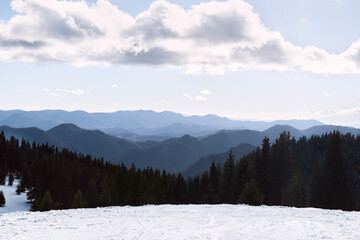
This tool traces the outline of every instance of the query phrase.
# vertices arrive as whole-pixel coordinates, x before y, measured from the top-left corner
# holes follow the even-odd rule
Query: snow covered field
[[[20,195],[17,195],[15,191],[17,186],[19,182],[19,180],[15,179],[13,183],[13,186],[8,186],[8,176],[6,179],[6,185],[0,185],[0,190],[3,191],[6,201],[6,203],[4,207],[0,207],[0,214],[5,213],[17,211],[28,211],[30,207],[30,204],[25,201],[27,201],[25,192]],[[2,239],[1,236],[0,239]]]
[[[0,214],[0,239],[7,239],[95,239],[255,239],[360,239],[360,213],[325,210],[308,208],[302,209],[279,207],[253,207],[242,205],[166,205],[156,206],[148,205],[140,207],[116,207],[40,212],[17,212]]]

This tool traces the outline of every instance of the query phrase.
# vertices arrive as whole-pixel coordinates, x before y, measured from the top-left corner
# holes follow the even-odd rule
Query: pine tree
[[[0,207],[4,206],[6,203],[6,201],[3,191],[0,191]]]

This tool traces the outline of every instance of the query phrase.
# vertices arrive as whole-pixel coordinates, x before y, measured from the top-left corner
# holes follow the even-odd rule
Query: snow
[[[360,239],[360,212],[345,212],[337,210],[326,210],[310,208],[266,207],[268,206],[255,207],[244,205],[149,205],[138,207],[113,207],[90,209],[64,210],[45,212],[17,212],[0,214],[0,239],[85,239],[89,240],[96,239],[234,239],[267,239],[271,240],[276,239]]]
[[[4,207],[0,207],[0,214],[18,211],[28,211],[30,207],[30,203],[27,203],[26,195],[25,193],[21,193],[21,195],[17,195],[15,191],[17,186],[19,182],[19,180],[15,179],[13,183],[13,186],[8,186],[8,176],[6,179],[6,185],[0,185],[0,191],[3,191],[5,197],[6,203]]]

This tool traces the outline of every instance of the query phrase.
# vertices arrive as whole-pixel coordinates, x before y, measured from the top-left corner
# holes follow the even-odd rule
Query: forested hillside
[[[20,192],[28,190],[28,198],[31,202],[33,210],[65,209],[70,208],[121,205],[161,204],[170,203],[174,204],[203,203],[245,203],[255,205],[281,205],[301,207],[309,206],[333,209],[360,210],[360,184],[359,180],[360,146],[360,138],[349,134],[343,136],[338,132],[296,140],[284,131],[274,143],[270,145],[269,138],[264,138],[261,146],[251,153],[239,159],[235,159],[231,151],[223,166],[213,164],[209,170],[196,177],[184,179],[182,175],[169,174],[164,171],[156,170],[150,168],[142,170],[132,167],[128,168],[123,165],[115,165],[107,163],[102,160],[74,153],[66,149],[60,151],[56,148],[46,145],[39,145],[22,140],[20,144],[16,138],[6,139],[3,133],[0,134],[0,184],[3,184],[6,175],[10,173],[22,179],[16,191]]]

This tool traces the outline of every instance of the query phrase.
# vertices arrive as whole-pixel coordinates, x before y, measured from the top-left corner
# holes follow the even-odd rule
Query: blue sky
[[[303,0],[277,0],[219,1],[215,2],[182,0],[162,1],[141,1],[131,2],[122,0],[81,2],[48,0],[1,0],[0,5],[0,109],[16,109],[33,110],[50,109],[83,110],[91,112],[109,112],[121,110],[151,109],[157,111],[169,110],[189,115],[203,115],[211,113],[232,118],[269,120],[282,119],[317,119],[327,123],[360,127],[360,26],[359,15],[360,1],[350,0],[321,0],[317,1]]]

